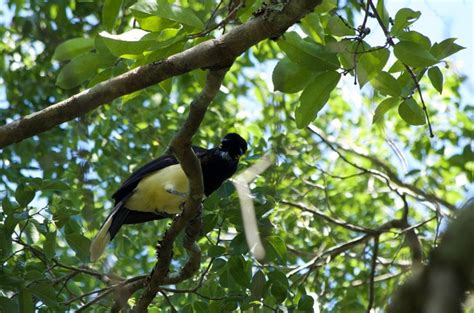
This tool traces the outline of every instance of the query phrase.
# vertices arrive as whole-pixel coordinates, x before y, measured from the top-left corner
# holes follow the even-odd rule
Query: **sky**
[[[452,69],[460,73],[467,75],[468,79],[462,88],[461,92],[464,104],[469,104],[474,105],[474,45],[473,41],[474,35],[474,7],[473,0],[385,0],[388,12],[393,17],[400,8],[406,7],[423,12],[420,18],[411,29],[419,31],[430,38],[432,42],[438,42],[448,38],[454,37],[460,39],[456,42],[466,48],[448,59],[452,62]],[[6,6],[8,0],[0,0],[0,24],[11,21],[12,13]],[[0,107],[5,104],[5,91],[2,85],[0,76]],[[383,44],[385,40],[380,33],[373,40]],[[265,68],[270,73],[263,73],[271,82],[271,72],[272,68]],[[314,311],[319,312],[319,310],[316,306]],[[473,189],[469,193],[474,194]],[[313,295],[316,299],[318,295]],[[374,24],[373,29],[377,28]]]
[[[432,42],[438,42],[448,38],[458,38],[457,43],[467,48],[448,58],[453,61],[453,69],[468,76],[468,80],[463,87],[462,93],[464,100],[473,104],[474,100],[474,45],[473,41],[474,33],[474,0],[385,0],[387,8],[391,15],[402,7],[406,7],[423,12],[420,18],[412,27],[413,30],[419,31],[430,38]]]

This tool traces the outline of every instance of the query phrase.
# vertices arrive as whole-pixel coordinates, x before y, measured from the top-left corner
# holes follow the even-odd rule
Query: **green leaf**
[[[288,58],[283,58],[285,59],[280,60],[273,71],[272,78],[274,89],[286,93],[295,93],[302,90],[307,86],[311,79],[314,75],[303,67],[295,63],[291,62]]]
[[[19,312],[19,307],[17,302],[16,299],[11,299],[7,297],[1,296],[0,297],[0,312],[10,313],[14,313]]]
[[[229,253],[232,255],[240,255],[245,254],[248,250],[248,246],[245,237],[243,233],[239,233],[238,235],[233,238],[230,244],[229,248]],[[226,210],[229,211],[231,210]],[[240,219],[240,214],[239,217]]]
[[[12,235],[16,226],[20,220],[14,215],[16,214],[11,214],[6,217],[4,221],[4,236],[8,238]]]
[[[223,300],[223,304],[221,307],[222,312],[234,312],[238,307],[238,302],[235,298],[231,297],[229,297]]]
[[[93,76],[97,71],[97,69],[105,65],[102,57],[98,54],[89,52],[78,56],[73,59],[67,64],[63,68],[60,72],[57,78],[56,83],[58,86],[64,89],[70,89],[78,86]]]
[[[218,215],[213,213],[209,214],[206,214],[203,218],[203,224],[201,232],[204,235],[208,233],[213,230],[216,225],[218,221]]]
[[[110,32],[114,27],[117,18],[119,14],[120,10],[122,6],[123,0],[105,0],[104,5],[102,11],[102,24],[106,30]]]
[[[211,257],[218,257],[222,255],[226,252],[226,248],[222,246],[212,246],[208,251],[208,255]]]
[[[163,30],[160,32],[152,32],[152,33],[139,29],[134,29],[118,35],[114,35],[104,31],[99,33],[99,36],[103,39],[106,46],[114,56],[125,58],[134,59],[139,55],[141,55],[146,51],[152,48],[155,49],[161,49],[170,46],[183,38],[183,36],[178,36],[179,29],[169,28]]]
[[[386,112],[395,107],[400,103],[400,99],[391,97],[383,100],[377,107],[374,113],[373,120],[373,124],[378,123],[383,121],[384,115]]]
[[[301,21],[301,26],[304,32],[314,40],[314,41],[323,45],[325,44],[325,31],[321,23],[321,21],[319,17],[319,14],[313,12],[313,13],[306,15]]]
[[[275,236],[269,236],[265,238],[266,242],[270,244],[277,256],[283,263],[285,263],[287,259],[287,249],[284,241],[281,237],[277,236],[273,235]]]
[[[151,16],[156,16],[180,23],[181,24],[190,26],[201,30],[204,29],[204,25],[197,15],[189,8],[184,8],[177,5],[173,5],[169,4],[167,0],[140,0],[129,8],[134,15],[138,12],[141,13],[140,17],[144,17],[143,14]]]
[[[423,111],[421,107],[417,104],[415,100],[411,98],[409,98],[402,102],[399,107],[398,111],[403,120],[405,120],[408,124],[413,125],[423,125],[426,123],[426,119]]]
[[[264,0],[248,0],[244,3],[246,4],[240,8],[237,12],[236,16],[238,16],[240,21],[244,24],[249,18],[253,17],[253,13],[257,11],[258,9],[262,7]]]
[[[97,53],[98,53],[103,56],[114,60],[114,64],[116,62],[117,58],[111,53],[109,49],[105,43],[105,40],[99,35],[98,34],[95,38],[94,43],[95,48]]]
[[[31,291],[27,289],[22,288],[19,292],[19,308],[21,313],[31,313],[35,312],[35,309],[33,301],[33,297]]]
[[[84,261],[88,261],[89,259],[89,249],[91,241],[87,238],[81,234],[77,233],[71,233],[66,235],[66,240],[70,246],[76,253],[77,257]]]
[[[306,126],[315,119],[318,113],[323,107],[328,100],[332,91],[336,88],[340,78],[340,73],[333,71],[328,71],[316,76],[308,86],[304,90],[300,98],[300,105],[296,108],[295,117],[298,128],[302,128]]]
[[[337,8],[337,1],[335,0],[324,0],[318,5],[317,5],[314,11],[318,14],[324,13],[330,11],[335,8]]]
[[[415,67],[427,67],[439,62],[438,59],[433,56],[429,51],[419,44],[409,41],[401,41],[394,46],[394,53],[397,58],[402,62],[410,66]]]
[[[298,310],[305,312],[312,312],[314,305],[314,299],[309,295],[305,294],[303,295],[302,295],[298,303]]]
[[[416,85],[415,81],[410,73],[406,70],[401,73],[401,74],[397,79],[398,82],[400,86],[403,86],[401,96],[404,98],[410,97],[415,89]],[[426,68],[420,68],[422,69],[414,70],[415,78],[416,76],[416,81],[420,81],[426,72]]]
[[[287,297],[287,289],[286,287],[282,285],[277,283],[278,284],[272,284],[271,288],[271,292],[272,294],[275,298],[278,304],[283,302]]]
[[[155,41],[154,39],[146,36],[152,33],[148,32],[140,29],[133,29],[118,35],[111,34],[105,31],[100,32],[99,35],[104,41],[105,44],[110,51],[114,56],[123,57],[129,55],[137,55],[141,54],[153,45]]]
[[[155,16],[149,16],[141,18],[137,17],[137,20],[139,24],[141,29],[148,31],[157,32],[167,28],[178,28],[179,24],[173,21]]]
[[[219,283],[222,287],[229,288],[236,285],[235,282],[235,281],[232,277],[230,270],[227,268],[219,274]]]
[[[2,200],[2,208],[3,212],[4,212],[8,215],[12,214],[15,210],[15,207],[11,202],[7,194],[4,194],[4,198]]]
[[[290,60],[302,66],[311,71],[318,72],[337,69],[340,65],[336,54],[326,50],[324,46],[307,40],[303,40],[296,32],[288,32],[277,42],[279,47],[283,50]]]
[[[243,287],[247,287],[246,288],[250,286],[250,276],[248,271],[247,273],[245,262],[242,256],[240,255],[238,256],[232,256],[229,260],[228,265],[229,263],[229,271],[232,277],[237,283]]]
[[[414,11],[408,8],[401,8],[396,14],[394,22],[394,25],[391,30],[391,34],[395,36],[397,36],[399,32],[400,32],[412,24],[420,17],[421,13],[422,12],[416,11]]]
[[[422,46],[426,49],[429,50],[431,47],[431,42],[429,38],[418,32],[414,31],[410,31],[406,32],[402,32],[398,37],[401,41],[407,41],[416,43]]]
[[[69,190],[70,188],[64,181],[58,180],[43,180],[41,187],[42,190],[49,190],[62,191]]]
[[[428,70],[428,76],[434,88],[441,94],[443,89],[443,75],[440,69],[436,66],[432,67]]]
[[[398,82],[393,76],[386,72],[382,71],[383,72],[380,72],[378,76],[372,80],[371,81],[371,85],[382,94],[385,95],[393,96],[395,97],[400,96],[401,91],[401,87]]]
[[[170,78],[165,80],[159,83],[159,85],[164,93],[167,95],[170,95],[172,90],[173,84],[173,77]]]
[[[386,64],[389,57],[390,53],[388,49],[385,48],[360,54],[357,63],[357,74],[358,82],[361,88],[369,81],[378,75],[383,68]],[[368,46],[363,49],[370,49],[370,46]]]
[[[271,284],[279,284],[285,287],[285,288],[289,288],[289,284],[288,279],[284,273],[276,269],[273,269],[268,275],[269,279],[268,279]]]
[[[54,60],[63,61],[70,60],[77,56],[89,51],[94,47],[94,39],[90,38],[73,38],[75,39],[70,39],[64,42],[57,46],[54,52],[52,59]]]
[[[406,70],[405,66],[403,64],[400,60],[396,60],[392,65],[388,71],[389,73],[393,73],[402,72]]]
[[[208,312],[208,305],[205,303],[200,301],[196,301],[192,304],[193,306],[194,312],[201,313],[199,312],[206,313]]]
[[[0,272],[0,286],[4,286],[7,289],[21,288],[24,284],[24,280],[16,275],[17,274],[13,273]]]
[[[328,49],[332,51],[337,53],[339,60],[343,69],[353,69],[354,67],[354,53],[356,45],[352,42],[351,41],[346,39],[342,39],[342,40],[335,43],[329,43],[328,45]]]
[[[34,283],[27,288],[44,303],[50,308],[55,307],[58,305],[56,297],[56,292],[54,288],[50,284],[46,283]]]
[[[216,272],[223,268],[228,263],[222,258],[216,258],[212,265],[212,271]]]
[[[230,197],[235,190],[234,184],[229,181],[225,181],[217,191],[217,195],[221,198],[226,198]]]
[[[449,38],[439,43],[435,43],[431,49],[430,51],[432,55],[436,57],[437,59],[441,60],[461,50],[465,49],[465,47],[463,47],[453,42],[457,39],[455,38]]]
[[[34,269],[33,270],[29,270],[29,271],[25,273],[23,278],[27,281],[29,281],[38,280],[43,278],[43,274],[41,271]]]
[[[5,233],[6,233],[4,225],[0,225],[0,258],[2,259],[7,257],[11,254],[12,250],[12,244],[11,237],[6,235]],[[1,286],[1,281],[0,284]]]
[[[252,298],[253,299],[261,299],[264,295],[266,291],[267,285],[266,278],[264,274],[261,270],[258,270],[254,275],[252,279],[251,287],[250,287]]]
[[[384,3],[384,0],[378,0],[377,3],[376,9],[382,20],[384,26],[387,28],[389,27],[390,19],[390,17],[387,10],[386,11],[386,7]]]
[[[20,185],[19,183],[15,192],[15,198],[18,203],[20,207],[24,208],[33,200],[35,196],[35,192],[30,185],[28,185],[20,183]]]
[[[50,259],[54,257],[55,253],[56,237],[56,231],[48,233],[44,236],[47,238],[43,241],[43,251],[46,256]]]
[[[331,33],[331,35],[336,36],[350,36],[355,35],[355,30],[351,28],[350,28],[342,21],[340,17],[334,15],[330,17],[328,22],[327,29],[329,29]]]

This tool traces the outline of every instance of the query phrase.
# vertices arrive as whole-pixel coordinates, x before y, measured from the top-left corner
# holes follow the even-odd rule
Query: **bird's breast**
[[[134,190],[134,193],[126,203],[125,205],[128,209],[143,212],[163,212],[173,214],[180,212],[180,204],[184,201],[189,189],[189,183],[187,178],[180,165],[178,164],[166,167],[151,174],[142,179]]]

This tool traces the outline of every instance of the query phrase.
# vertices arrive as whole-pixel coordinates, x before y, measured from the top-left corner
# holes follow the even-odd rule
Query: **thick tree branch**
[[[462,312],[462,304],[465,299],[466,293],[472,285],[472,278],[474,274],[474,227],[474,202],[472,198],[464,207],[457,218],[448,228],[438,248],[433,251],[430,258],[429,264],[420,271],[415,273],[395,294],[387,312],[391,313],[412,312],[428,312],[432,313],[453,312]]]
[[[203,90],[191,104],[190,112],[187,119],[171,142],[170,150],[178,159],[189,181],[189,194],[184,204],[183,211],[173,222],[165,234],[158,248],[158,260],[141,297],[132,312],[145,312],[159,290],[162,284],[175,284],[192,276],[199,267],[201,256],[200,248],[195,242],[201,229],[201,219],[200,214],[202,198],[204,194],[204,187],[202,173],[199,161],[191,148],[191,140],[203,119],[208,106],[218,92],[227,69],[221,69],[208,72],[206,84]],[[188,253],[189,259],[179,272],[169,274],[169,266],[172,259],[174,241],[181,231],[186,228],[184,246]]]
[[[219,38],[206,41],[180,53],[171,56],[164,60],[139,67],[95,86],[56,104],[0,127],[0,148],[44,132],[62,123],[73,119],[93,110],[102,105],[108,103],[117,98],[156,84],[171,77],[183,74],[198,68],[219,68],[228,67],[234,59],[251,47],[263,40],[281,35],[291,26],[320,4],[321,0],[293,0],[287,2],[282,9],[273,9],[271,5],[267,6],[263,13],[244,24],[236,27]]]

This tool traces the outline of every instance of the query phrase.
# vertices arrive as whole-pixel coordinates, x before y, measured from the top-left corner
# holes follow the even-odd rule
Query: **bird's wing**
[[[178,164],[177,159],[172,155],[164,155],[144,165],[135,171],[129,178],[125,180],[121,186],[112,196],[116,203],[120,202],[120,201],[131,194],[141,180],[145,177],[155,172],[171,165]],[[193,146],[193,150],[198,158],[202,158],[208,150],[204,148]]]

